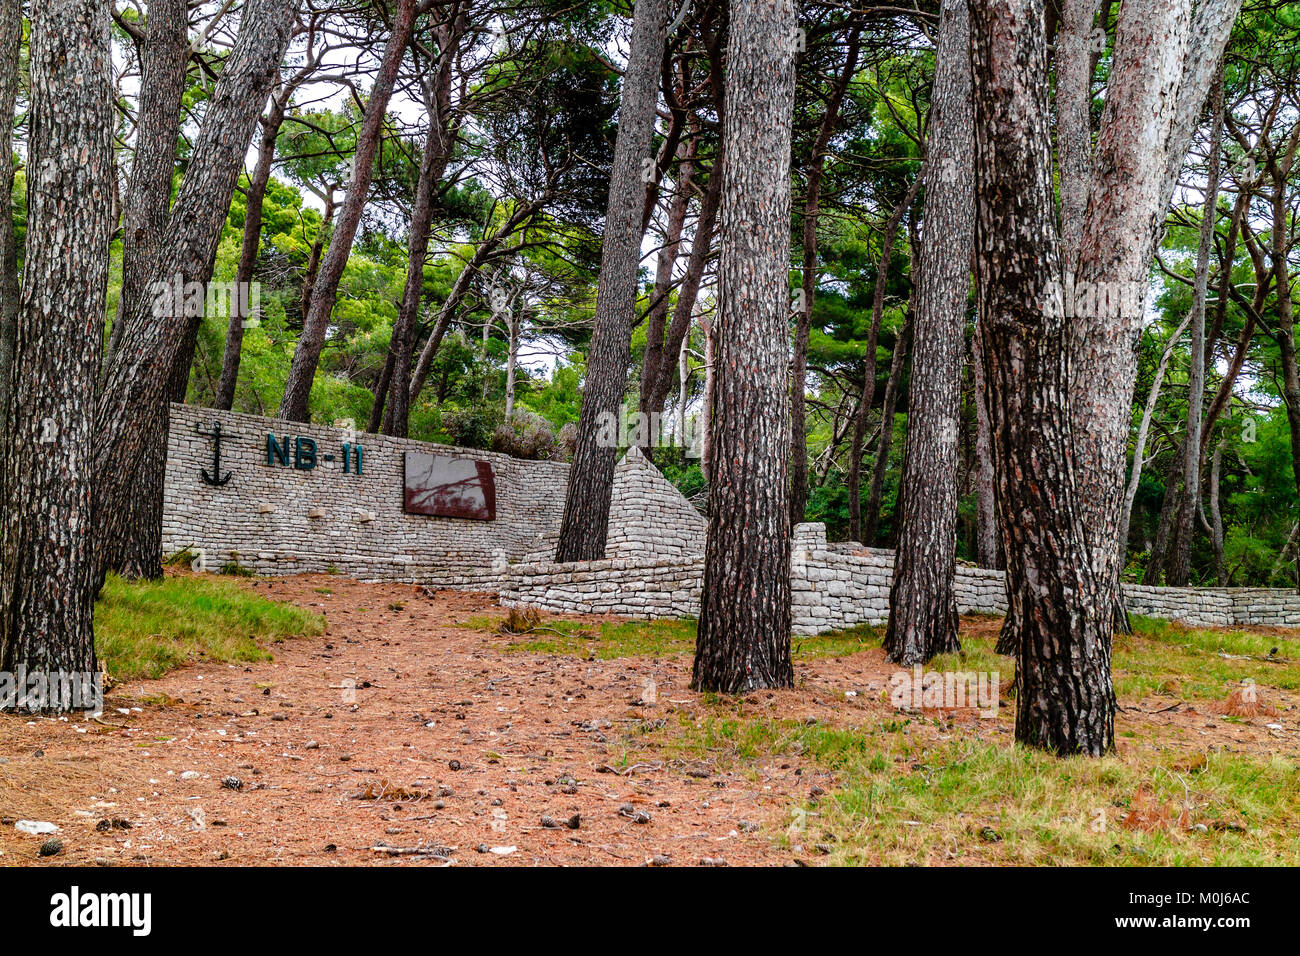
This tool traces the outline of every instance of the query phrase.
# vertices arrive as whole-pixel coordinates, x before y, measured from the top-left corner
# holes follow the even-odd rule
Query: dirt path
[[[102,721],[0,718],[0,865],[31,862],[42,838],[14,833],[16,817],[54,822],[64,847],[51,864],[416,865],[688,864],[775,865],[816,862],[817,856],[783,838],[792,813],[816,787],[831,789],[831,775],[794,756],[736,762],[641,740],[646,726],[675,726],[710,713],[716,705],[689,690],[690,656],[596,660],[502,652],[511,639],[462,624],[472,618],[504,616],[492,597],[314,575],[247,585],[326,614],[325,635],[279,644],[272,662],[251,665],[195,664],[156,680],[124,684],[109,694]],[[875,649],[850,656],[800,663],[796,690],[756,694],[727,705],[729,712],[852,726],[896,714],[884,696],[893,669]],[[1120,725],[1135,732],[1120,746],[1223,747],[1253,752],[1296,751],[1294,735],[1281,742],[1257,726],[1231,725],[1206,729],[1205,717],[1154,701],[1126,702]],[[990,721],[958,710],[945,730],[1010,741],[1012,708]],[[657,685],[657,701],[641,702],[649,678]]]

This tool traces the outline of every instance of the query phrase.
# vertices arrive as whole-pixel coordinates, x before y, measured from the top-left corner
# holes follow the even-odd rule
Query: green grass
[[[670,620],[601,622],[596,630],[586,623],[548,619],[538,628],[524,635],[515,635],[520,638],[506,648],[507,652],[590,657],[605,660],[633,656],[661,657],[694,652],[696,621],[692,619]],[[489,626],[494,630],[496,622],[491,622]]]
[[[211,577],[173,577],[158,581],[126,581],[110,575],[95,608],[96,651],[104,667],[114,679],[154,678],[191,660],[234,661],[257,661],[271,658],[264,645],[295,636],[308,636],[324,632],[325,618],[289,604],[271,601],[233,582]]]
[[[505,647],[506,652],[593,657],[603,660],[634,656],[659,657],[694,653],[697,623],[694,618],[600,622],[597,628],[587,623],[561,620],[542,620],[542,625]],[[844,656],[880,646],[882,635],[868,624],[850,629],[816,636],[792,638],[792,652],[795,659],[809,659]],[[476,616],[458,626],[480,630],[497,631],[499,620],[485,616]]]
[[[1199,629],[1161,619],[1132,616],[1133,635],[1116,635],[1114,659],[1116,689],[1119,694],[1138,697],[1158,692],[1170,681],[1178,681],[1177,697],[1223,700],[1231,688],[1248,678],[1261,685],[1291,690],[1300,689],[1300,637],[1285,637],[1236,631]],[[1290,663],[1276,663],[1265,660],[1273,648]]]
[[[802,846],[807,854],[825,853],[832,864],[924,865],[951,862],[971,864],[1246,865],[1300,863],[1300,842],[1293,837],[1300,822],[1300,801],[1294,787],[1297,764],[1282,756],[1266,759],[1211,753],[1205,770],[1188,772],[1175,751],[1154,756],[1062,759],[1006,743],[988,742],[972,734],[939,741],[922,732],[935,721],[902,718],[854,728],[830,728],[788,720],[746,719],[724,715],[680,722],[646,734],[668,755],[705,760],[747,774],[765,757],[800,757],[834,773],[840,787],[791,811],[786,829],[773,835],[780,844]],[[1148,833],[1121,825],[1135,793],[1145,784],[1161,805],[1188,806],[1191,822],[1206,825],[1206,832],[1161,828]],[[1245,833],[1222,828],[1225,824],[1241,825]]]

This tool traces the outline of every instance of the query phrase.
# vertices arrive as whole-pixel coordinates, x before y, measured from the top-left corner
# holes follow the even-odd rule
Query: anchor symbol
[[[204,469],[200,469],[201,476],[204,482],[213,486],[223,486],[231,480],[231,472],[221,476],[221,452],[222,430],[220,422],[214,422],[210,431],[206,431],[196,424],[197,433],[214,439],[213,474]],[[221,477],[213,477],[214,474]]]

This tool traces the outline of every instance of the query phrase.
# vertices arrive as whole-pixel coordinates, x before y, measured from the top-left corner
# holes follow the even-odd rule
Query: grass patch
[[[1300,820],[1300,801],[1294,789],[1296,762],[1281,756],[1265,759],[1215,752],[1194,770],[1176,752],[1096,759],[1060,758],[1013,745],[987,742],[973,736],[928,742],[923,732],[931,721],[902,718],[854,728],[832,728],[784,720],[725,717],[685,718],[650,735],[666,754],[742,769],[766,757],[800,757],[835,773],[842,786],[791,811],[788,827],[777,841],[827,855],[829,863],[842,865],[979,864],[1064,865],[1295,865],[1300,862],[1300,844],[1293,837]],[[1130,829],[1122,825],[1141,787],[1159,804],[1188,808],[1190,821],[1206,829]]]
[[[605,660],[633,656],[661,657],[694,652],[696,625],[695,619],[601,622],[595,629],[588,623],[558,620],[550,620],[538,625],[525,635],[529,639],[515,642],[505,648],[506,652],[572,656]]]
[[[1114,655],[1116,691],[1122,695],[1139,697],[1154,693],[1172,693],[1181,698],[1222,700],[1232,688],[1248,678],[1260,685],[1290,690],[1300,689],[1300,665],[1294,663],[1300,656],[1300,638],[1226,630],[1201,629],[1165,620],[1133,615],[1131,619],[1134,634],[1115,636]],[[1279,658],[1288,659],[1291,663],[1270,662],[1267,658],[1275,647]]]
[[[540,619],[529,622],[513,611],[504,625],[499,619],[483,616],[469,618],[457,626],[527,637],[504,647],[505,652],[573,656],[606,660],[632,656],[659,657],[694,653],[697,623],[694,618],[618,621],[606,621],[594,626],[585,622]],[[846,656],[880,646],[882,635],[870,625],[860,625],[852,629],[807,637],[792,637],[792,653],[796,660]]]
[[[110,574],[95,609],[96,652],[105,669],[115,679],[154,678],[190,660],[202,658],[214,661],[260,661],[272,657],[263,645],[291,637],[321,634],[325,626],[324,618],[293,605],[272,601],[231,582],[211,577],[180,576],[157,581],[125,581]]]

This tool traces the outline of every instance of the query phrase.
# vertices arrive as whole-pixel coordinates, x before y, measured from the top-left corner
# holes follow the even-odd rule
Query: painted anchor
[[[213,486],[223,486],[229,482],[232,476],[228,471],[225,475],[221,475],[221,452],[222,430],[220,422],[214,422],[211,431],[206,431],[196,424],[197,433],[214,439],[213,474],[209,474],[206,469],[200,469],[200,473],[204,482]]]

